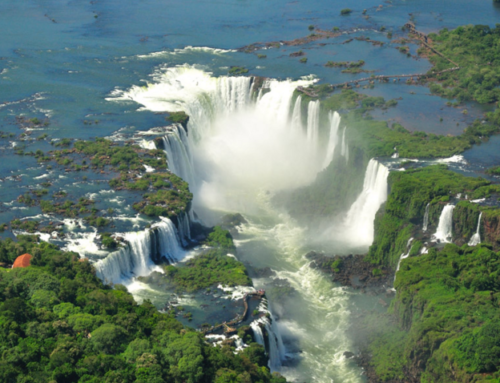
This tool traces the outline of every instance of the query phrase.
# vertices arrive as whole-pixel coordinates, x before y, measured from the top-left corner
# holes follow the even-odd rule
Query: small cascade
[[[259,344],[265,347],[264,337],[263,334],[262,329],[259,323],[259,321],[254,321],[249,325],[251,326],[255,341]]]
[[[282,359],[284,359],[284,347],[279,332],[275,331],[273,323],[266,317],[262,317],[256,321],[252,322],[251,326],[256,339],[257,343],[261,344],[265,347],[265,343],[264,338],[261,327],[262,325],[266,330],[267,334],[268,346],[266,349],[269,359],[269,363],[268,365],[271,371],[276,371],[280,369],[281,365]]]
[[[323,164],[323,169],[327,167],[331,162],[333,160],[335,149],[337,145],[338,139],[338,129],[341,119],[339,113],[330,111],[329,114],[330,128],[330,132],[328,144],[326,152],[325,160]]]
[[[479,216],[476,233],[472,236],[468,244],[470,246],[476,246],[481,243],[480,230],[480,226],[482,215],[482,211]]]
[[[193,160],[190,149],[186,132],[182,126],[176,123],[172,128],[163,138],[164,146],[170,171],[182,178],[188,183],[191,190],[193,190],[195,183],[195,177],[193,164]]]
[[[145,276],[151,273],[157,267],[151,259],[151,250],[152,248],[151,233],[148,229],[143,231],[126,233],[124,237],[129,245],[110,254],[105,258],[99,261],[94,264],[98,277],[107,283],[119,283],[124,279],[134,276]]]
[[[341,151],[341,155],[346,158],[346,162],[348,161],[349,157],[349,150],[348,145],[346,142],[346,133],[347,127],[344,127],[343,133],[342,136]]]
[[[430,204],[429,202],[426,206],[424,215],[422,231],[425,232],[426,232],[428,228],[429,214],[429,210]]]
[[[192,240],[191,236],[190,221],[190,215],[188,212],[188,214],[184,212],[178,215],[178,229],[181,242],[184,247],[188,246]]]
[[[266,317],[264,323],[268,335],[269,351],[268,349],[269,359],[269,367],[271,371],[277,371],[281,366],[281,358],[279,344],[278,339],[274,333],[272,323],[271,325]]]
[[[399,157],[399,153],[397,151],[397,147],[394,147],[394,153],[391,157],[391,158],[396,159],[400,158]]]
[[[363,189],[361,193],[348,211],[344,224],[347,230],[346,235],[348,240],[350,240],[354,243],[364,246],[368,246],[372,244],[374,236],[374,228],[373,223],[377,212],[380,207],[387,199],[387,178],[389,174],[388,168],[372,158],[369,162],[365,175]]]
[[[271,322],[271,332],[275,338],[277,347],[279,352],[280,362],[280,366],[282,361],[285,359],[286,351],[281,335],[281,334],[277,326],[277,323],[272,313],[272,312],[269,311]]]
[[[269,357],[269,368],[273,371],[279,370],[285,358],[286,352],[279,330],[277,327],[276,322],[272,314],[267,307],[267,300],[263,299],[258,309],[261,312],[265,312],[267,315],[256,320],[250,324],[254,335],[255,341],[265,347]],[[266,330],[268,344],[266,348],[264,335],[262,330],[263,326]]]
[[[396,270],[394,277],[394,283],[396,280],[397,272],[399,271],[402,260],[408,258],[410,254],[411,250],[411,243],[412,243],[414,238],[410,238],[407,243],[407,253],[405,254],[406,253],[401,254],[400,258],[397,265]]]
[[[310,101],[308,105],[307,126],[307,140],[309,147],[313,149],[313,150],[317,148],[318,140],[319,123],[320,103],[319,101]]]
[[[152,226],[154,229],[158,230],[158,236],[157,236],[159,244],[158,253],[160,256],[165,258],[171,263],[176,263],[181,260],[184,256],[184,251],[180,245],[178,235],[175,226],[171,220],[167,218],[161,217],[162,222],[156,224]],[[181,226],[179,223],[179,227]]]
[[[292,130],[299,133],[302,132],[302,118],[301,107],[302,97],[299,95],[296,99],[293,110],[292,114],[291,121]]]
[[[105,258],[96,262],[93,266],[96,268],[97,276],[106,283],[119,283],[126,279],[133,277],[149,275],[153,271],[161,271],[161,268],[156,265],[153,261],[159,254],[170,261],[177,261],[182,259],[184,253],[180,245],[175,227],[171,221],[166,218],[162,218],[162,222],[153,225],[153,230],[145,230],[137,232],[130,232],[123,235],[128,245],[110,254]]]
[[[431,239],[433,242],[450,243],[452,239],[452,217],[455,206],[451,204],[447,204],[443,209],[440,217],[439,222],[436,233],[432,237]]]

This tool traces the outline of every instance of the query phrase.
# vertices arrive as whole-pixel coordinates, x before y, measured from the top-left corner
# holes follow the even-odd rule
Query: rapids
[[[171,126],[163,140],[171,171],[190,181],[190,188],[194,195],[193,209],[205,224],[215,224],[225,212],[243,213],[248,222],[239,228],[240,234],[235,240],[239,259],[257,267],[271,267],[275,272],[274,278],[286,279],[295,291],[294,298],[270,302],[270,319],[251,326],[258,343],[264,343],[263,326],[271,336],[269,343],[270,366],[273,371],[279,371],[291,380],[323,382],[363,382],[360,368],[342,354],[354,348],[348,333],[355,292],[331,283],[321,272],[311,268],[305,255],[309,249],[310,233],[282,211],[275,208],[270,200],[278,191],[310,184],[319,172],[336,160],[347,161],[349,154],[346,126],[339,135],[340,115],[332,111],[327,117],[328,123],[322,126],[320,104],[313,100],[304,105],[301,96],[293,96],[297,86],[307,86],[312,80],[287,81],[266,80],[261,89],[255,89],[252,80],[246,77],[215,77],[197,68],[186,65],[172,68],[160,67],[154,73],[152,82],[143,87],[134,86],[126,91],[115,90],[108,100],[121,101],[132,100],[142,105],[142,109],[159,112],[184,110],[190,117],[186,131],[181,125]],[[373,241],[373,223],[376,212],[387,197],[388,168],[372,158],[366,170],[364,185],[356,201],[346,213],[342,228],[343,238],[357,247],[367,247]],[[270,278],[259,278],[254,280],[255,288],[265,288]],[[340,156],[333,156],[340,142]],[[333,252],[337,247],[333,233]]]

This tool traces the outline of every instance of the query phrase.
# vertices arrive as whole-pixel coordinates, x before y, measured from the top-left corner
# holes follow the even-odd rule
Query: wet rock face
[[[253,267],[250,265],[246,264],[245,266],[246,266],[250,276],[253,278],[267,278],[274,277],[277,273],[270,268],[271,267],[257,268]]]
[[[500,221],[498,217],[485,217],[483,222],[483,226],[485,242],[492,244],[493,248],[496,250],[500,248]]]
[[[453,242],[459,246],[468,243],[473,234],[476,232],[480,211],[476,205],[464,205],[458,204],[453,213]],[[490,244],[495,251],[500,250],[500,217],[483,211],[480,227],[480,235],[482,243]]]
[[[220,225],[224,230],[228,230],[233,236],[237,235],[239,233],[238,226],[248,223],[246,219],[239,213],[236,213],[232,214],[228,214],[223,217],[222,218]]]
[[[365,255],[330,256],[325,254],[312,251],[305,256],[312,261],[310,267],[320,270],[332,276],[332,280],[345,286],[349,286],[356,289],[375,288],[379,288],[390,283],[391,278],[393,278],[393,274],[388,269],[382,268],[378,268],[371,263],[364,261]]]

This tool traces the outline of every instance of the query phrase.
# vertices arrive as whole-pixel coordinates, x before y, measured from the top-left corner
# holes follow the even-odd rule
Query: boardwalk
[[[247,300],[250,297],[256,297],[260,299],[264,297],[266,291],[262,290],[258,290],[258,291],[250,293],[245,294],[244,299],[243,297],[244,310],[243,314],[237,315],[234,319],[229,322],[225,322],[216,326],[212,326],[209,328],[202,328],[200,331],[205,334],[209,334],[222,328],[224,328],[224,332],[229,333],[237,332],[237,328],[233,327],[241,323],[246,317],[248,313],[249,307]]]
[[[358,85],[358,83],[363,82],[369,81],[373,82],[377,80],[386,82],[391,79],[408,78],[416,78],[417,80],[423,77],[430,77],[442,74],[448,72],[456,71],[460,69],[460,67],[454,67],[441,71],[437,72],[425,73],[407,74],[399,75],[382,75],[369,77],[348,81],[343,83],[335,84],[330,85],[331,89],[342,88],[346,87],[352,84]],[[306,94],[309,95],[312,93],[309,89],[307,94],[302,87],[300,90],[298,86],[297,90]]]
[[[415,36],[425,46],[454,65],[456,66],[439,72],[421,73],[397,75],[384,75],[374,76],[348,81],[336,84],[330,84],[331,91],[340,88],[347,88],[352,85],[359,85],[359,83],[366,82],[374,83],[375,81],[384,82],[388,82],[391,78],[395,81],[404,78],[409,78],[418,80],[424,78],[433,77],[448,72],[456,71],[460,69],[459,65],[435,49],[429,44],[429,40],[427,35],[417,30],[412,22],[407,22],[404,27],[408,30],[410,34]],[[297,87],[297,91],[305,94],[310,97],[315,98],[319,96],[313,90],[302,87]]]

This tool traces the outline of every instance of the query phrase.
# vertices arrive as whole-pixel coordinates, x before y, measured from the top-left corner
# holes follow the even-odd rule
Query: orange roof
[[[16,259],[12,267],[12,268],[21,267],[26,267],[30,266],[30,261],[32,257],[31,255],[26,253],[16,258]]]

